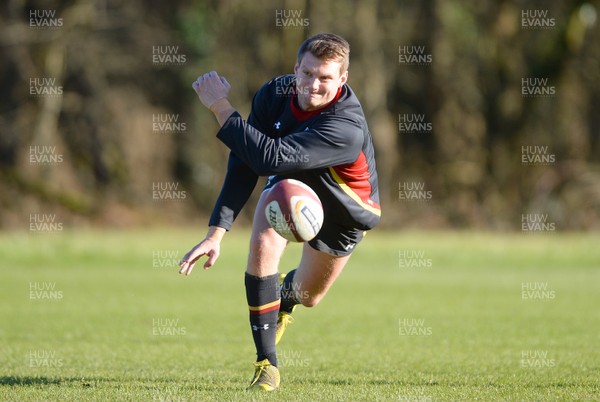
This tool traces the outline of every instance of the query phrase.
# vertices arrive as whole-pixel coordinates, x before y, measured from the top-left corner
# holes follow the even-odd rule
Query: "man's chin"
[[[326,105],[325,104],[325,103],[319,101],[313,100],[308,100],[310,101],[302,102],[301,106],[303,110],[308,111],[310,111],[318,109]]]

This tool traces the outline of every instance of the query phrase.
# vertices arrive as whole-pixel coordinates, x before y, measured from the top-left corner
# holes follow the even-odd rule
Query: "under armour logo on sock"
[[[252,326],[252,330],[254,331],[263,330],[267,330],[269,329],[269,325],[268,323],[261,326],[253,325]]]

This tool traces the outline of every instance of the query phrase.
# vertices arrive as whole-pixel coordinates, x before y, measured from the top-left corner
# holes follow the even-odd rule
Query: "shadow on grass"
[[[23,377],[11,376],[0,377],[0,385],[43,385],[60,384],[62,380],[60,379],[44,377],[31,377],[27,376]]]
[[[145,378],[129,379],[102,378],[62,377],[30,376],[0,376],[0,387],[7,386],[29,386],[33,387],[38,386],[63,385],[86,388],[93,388],[102,385],[120,384],[129,383],[144,388],[158,392],[165,392],[168,394],[178,391],[195,391],[193,390],[211,391],[238,390],[238,385],[235,381],[231,383],[226,381],[221,383],[215,383],[212,381],[207,381],[203,383],[201,381],[183,382],[183,383],[176,378],[151,379]]]
[[[48,385],[59,385],[65,383],[78,383],[84,387],[89,387],[98,382],[107,381],[111,381],[110,379],[72,378],[54,378],[42,376],[2,376],[0,379],[0,386],[25,386]]]

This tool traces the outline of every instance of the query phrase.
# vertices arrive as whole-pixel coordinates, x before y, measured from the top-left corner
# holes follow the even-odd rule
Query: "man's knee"
[[[308,292],[304,292],[303,297],[299,298],[302,305],[306,307],[315,307],[322,299],[324,295],[325,294],[311,294]]]
[[[264,230],[253,234],[251,238],[250,244],[250,248],[251,252],[258,254],[264,254],[262,253],[273,254],[281,254],[286,245],[286,241],[273,230]]]
[[[256,232],[252,235],[250,243],[250,250],[248,259],[248,263],[246,271],[251,274],[259,277],[274,274],[277,270],[278,264],[286,245],[285,240],[277,235],[274,231],[266,231]]]

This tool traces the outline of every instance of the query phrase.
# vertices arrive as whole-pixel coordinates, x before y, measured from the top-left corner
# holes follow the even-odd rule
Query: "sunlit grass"
[[[282,377],[281,390],[260,400],[398,400],[402,401],[473,400],[598,400],[600,355],[598,348],[600,325],[600,236],[595,234],[502,234],[459,232],[374,232],[369,234],[355,252],[347,268],[323,302],[314,309],[300,308],[279,349]],[[243,283],[248,233],[236,229],[224,239],[220,261],[210,271],[196,270],[190,278],[178,276],[174,261],[202,238],[202,228],[193,230],[98,231],[0,234],[1,312],[0,343],[3,373],[0,382],[0,400],[248,400],[253,397],[244,390],[251,377],[254,352],[249,329]],[[291,269],[298,260],[300,247],[293,244],[281,263],[281,271]]]

